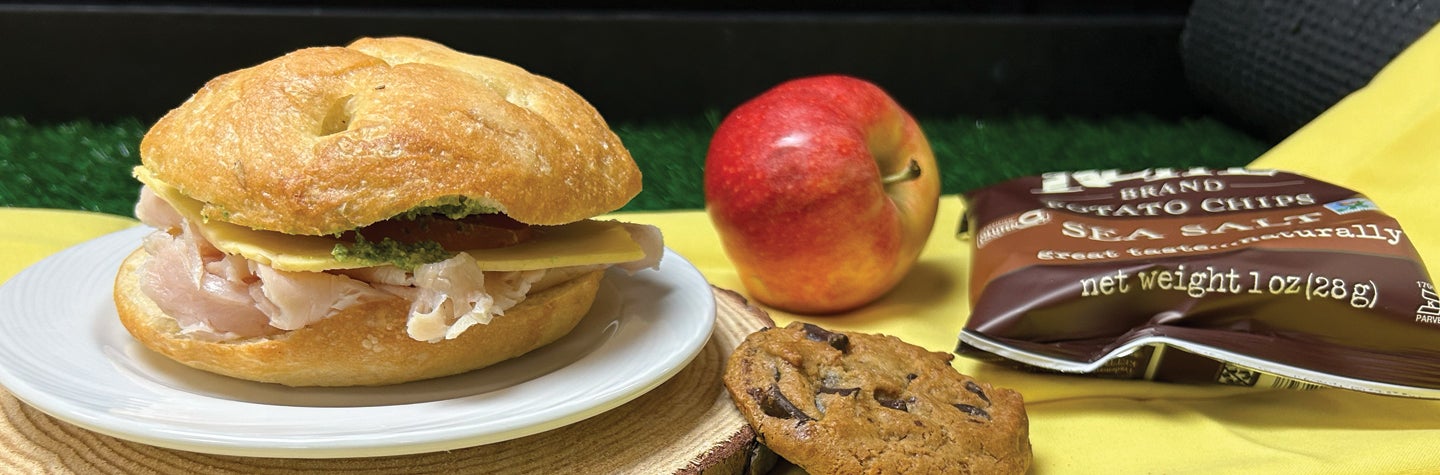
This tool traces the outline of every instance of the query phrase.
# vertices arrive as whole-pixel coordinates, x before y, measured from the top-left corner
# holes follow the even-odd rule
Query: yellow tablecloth
[[[1025,374],[957,358],[956,368],[985,380],[1020,390],[1026,397],[1035,456],[1033,473],[1432,473],[1440,469],[1440,402],[1374,396],[1339,390],[1300,392],[1118,381]],[[1292,170],[1360,190],[1401,221],[1429,264],[1440,263],[1440,221],[1434,207],[1440,204],[1440,33],[1431,32],[1399,57],[1367,87],[1354,94],[1258,160],[1254,166]],[[939,220],[917,267],[898,289],[874,305],[840,316],[804,318],[838,329],[888,333],[937,351],[951,351],[967,316],[966,273],[969,252],[953,237],[963,206],[956,196],[942,197]],[[134,225],[133,221],[111,216],[65,211],[0,209],[0,281],[54,251],[102,234]],[[714,285],[742,291],[704,212],[696,211],[627,214],[624,219],[658,225],[665,232],[667,244],[696,265]],[[773,317],[782,325],[800,317],[776,312]]]

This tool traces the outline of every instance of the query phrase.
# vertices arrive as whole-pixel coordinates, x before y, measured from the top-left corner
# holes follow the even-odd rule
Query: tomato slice
[[[377,242],[387,238],[406,244],[428,241],[434,241],[447,250],[487,249],[514,245],[525,241],[533,235],[530,225],[516,221],[502,214],[487,214],[473,215],[454,220],[439,214],[418,216],[413,219],[396,218],[375,223],[355,231],[348,231],[340,237],[345,240],[354,240],[356,231],[368,241]]]

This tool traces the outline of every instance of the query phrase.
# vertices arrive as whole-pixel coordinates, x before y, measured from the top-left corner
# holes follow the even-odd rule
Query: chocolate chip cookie
[[[890,336],[833,332],[812,324],[796,322],[786,327],[757,331],[740,344],[727,363],[724,382],[734,402],[767,447],[812,474],[1025,473],[1031,461],[1027,416],[1020,393],[977,381],[951,368],[952,353],[932,352]]]

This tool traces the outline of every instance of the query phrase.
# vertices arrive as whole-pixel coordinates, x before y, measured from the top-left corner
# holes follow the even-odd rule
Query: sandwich
[[[121,323],[143,346],[188,366],[241,379],[295,386],[349,386],[393,384],[464,373],[522,355],[567,335],[588,312],[608,267],[634,272],[657,267],[664,247],[655,227],[592,218],[620,208],[641,190],[641,175],[628,151],[594,108],[569,87],[502,61],[458,52],[437,43],[414,38],[363,38],[345,47],[310,47],[216,78],[156,122],[142,139],[136,177],[142,184],[135,215],[156,230],[122,263],[113,294]]]

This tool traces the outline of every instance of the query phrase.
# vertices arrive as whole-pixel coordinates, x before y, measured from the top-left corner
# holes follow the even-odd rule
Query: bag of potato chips
[[[1011,180],[965,194],[967,210],[961,234],[972,246],[971,315],[961,334],[957,354],[1040,370],[1121,378],[1288,388],[1334,387],[1398,396],[1440,398],[1440,298],[1413,245],[1397,222],[1358,192],[1295,174],[1272,170],[1150,169],[1138,172],[1100,171],[1057,172]]]

